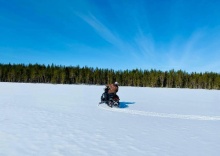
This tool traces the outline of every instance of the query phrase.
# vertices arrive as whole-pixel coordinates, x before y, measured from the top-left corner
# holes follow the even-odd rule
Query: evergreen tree
[[[76,67],[55,66],[54,64],[45,66],[46,65],[32,64],[27,65],[21,64],[0,64],[0,82],[19,82],[42,83],[49,83],[60,84],[58,83],[67,84],[82,84],[80,83],[89,84],[94,84],[103,85],[117,81],[123,86],[130,86],[153,87],[159,87],[182,88],[215,89],[220,89],[220,74],[211,72],[199,73],[194,72],[189,74],[180,70],[176,71],[172,70],[163,72],[162,71],[152,70],[148,71],[148,70],[135,69],[133,70],[115,71],[111,69],[104,69],[84,67],[74,66]]]

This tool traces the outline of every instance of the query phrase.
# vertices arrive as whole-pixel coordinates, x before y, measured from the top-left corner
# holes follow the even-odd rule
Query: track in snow
[[[145,116],[154,117],[166,118],[179,119],[195,120],[212,121],[220,121],[220,116],[211,116],[195,115],[187,115],[177,114],[163,113],[151,112],[135,110],[128,109],[112,108],[108,107],[106,104],[102,104],[98,106],[99,108],[109,111],[125,113],[129,114]]]

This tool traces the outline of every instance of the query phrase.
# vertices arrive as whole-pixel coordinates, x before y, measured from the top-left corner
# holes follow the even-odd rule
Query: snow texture
[[[0,156],[30,156],[34,155],[45,156],[68,156],[72,155],[87,156],[147,156],[197,156],[218,156],[220,152],[220,91],[214,90],[177,89],[159,88],[120,87],[118,94],[121,100],[120,108],[111,108],[104,104],[98,105],[104,86],[86,85],[63,85],[41,84],[9,83],[0,83]]]

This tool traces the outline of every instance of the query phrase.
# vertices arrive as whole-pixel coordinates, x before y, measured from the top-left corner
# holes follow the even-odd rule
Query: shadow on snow
[[[130,107],[127,105],[134,104],[136,103],[134,102],[120,102],[119,108],[125,108]]]

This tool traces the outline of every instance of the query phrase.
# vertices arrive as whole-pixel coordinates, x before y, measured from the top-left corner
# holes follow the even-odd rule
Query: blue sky
[[[161,70],[180,69],[189,72],[203,72],[207,71],[220,72],[220,0],[52,0],[0,0],[0,63],[22,63],[27,64],[31,63],[64,65],[69,66],[77,66],[75,65],[104,68],[109,68],[117,70],[134,69],[154,69]]]

